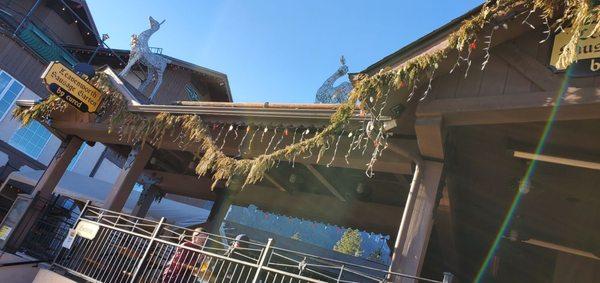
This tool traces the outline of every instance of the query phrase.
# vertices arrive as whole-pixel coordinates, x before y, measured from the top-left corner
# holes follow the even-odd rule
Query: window
[[[185,85],[185,90],[187,94],[188,100],[193,101],[200,101],[200,96],[197,89],[191,84],[189,83]]]
[[[67,166],[67,170],[72,171],[74,168],[80,157],[82,153],[85,149],[87,146],[88,145],[84,143],[79,149],[76,154],[71,161],[68,167]]]
[[[37,159],[50,139],[51,134],[43,125],[36,121],[31,121],[29,124],[21,128],[13,135],[9,141],[9,144],[35,159]]]
[[[12,106],[17,97],[18,97],[24,88],[22,84],[12,78],[11,76],[4,72],[0,71],[0,120],[4,119],[7,113],[9,113]]]

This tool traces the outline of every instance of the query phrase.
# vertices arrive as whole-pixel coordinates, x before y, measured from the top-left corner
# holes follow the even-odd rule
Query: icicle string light
[[[251,126],[249,125],[247,125],[246,129],[241,141],[240,142],[238,146],[238,156],[242,156],[242,149],[247,136],[251,129]]]
[[[546,28],[550,27],[556,31],[564,31],[563,27],[569,27],[569,38],[556,64],[556,68],[565,68],[576,60],[578,43],[583,34],[584,26],[588,23],[594,23],[589,36],[597,36],[600,29],[600,7],[586,0],[516,0],[512,1],[489,1],[484,4],[481,11],[464,20],[460,26],[448,35],[444,47],[435,50],[413,58],[394,69],[386,68],[373,75],[358,74],[353,82],[355,86],[345,103],[339,105],[335,112],[331,117],[328,125],[309,137],[306,133],[300,141],[296,141],[281,148],[249,159],[236,159],[225,155],[219,148],[216,141],[222,136],[212,137],[216,129],[210,130],[200,116],[163,113],[152,116],[129,111],[127,104],[123,97],[111,84],[105,74],[100,73],[91,81],[103,94],[104,99],[98,110],[98,121],[107,121],[109,133],[117,131],[121,139],[133,142],[147,143],[159,147],[166,133],[177,130],[183,135],[175,137],[183,148],[195,154],[198,163],[195,170],[198,175],[204,175],[210,172],[213,179],[230,181],[235,176],[240,177],[245,185],[255,183],[261,180],[266,172],[280,159],[294,159],[297,155],[321,149],[327,140],[332,138],[341,132],[342,127],[354,116],[355,111],[360,110],[361,115],[370,114],[369,131],[377,131],[375,138],[364,130],[357,142],[357,149],[366,150],[371,140],[376,151],[380,152],[382,147],[381,124],[370,104],[377,104],[390,89],[399,94],[401,88],[411,90],[411,97],[420,85],[419,80],[425,78],[434,65],[446,60],[450,54],[458,54],[457,62],[452,70],[466,61],[465,75],[468,75],[472,51],[477,48],[477,39],[480,33],[489,28],[491,24],[496,25],[500,22],[514,19],[511,15],[525,11],[527,16],[537,14],[548,20]],[[27,109],[18,107],[13,114],[25,124],[34,119],[42,121],[54,112],[65,110],[68,104],[58,97],[52,95],[43,101]],[[252,132],[251,145],[259,129]],[[220,134],[225,130],[221,127]],[[529,24],[526,17],[525,24]]]
[[[269,143],[268,143],[266,148],[265,149],[264,154],[268,154],[267,153],[272,144],[274,139],[277,134],[277,128],[274,128],[273,134],[271,138],[270,139]]]

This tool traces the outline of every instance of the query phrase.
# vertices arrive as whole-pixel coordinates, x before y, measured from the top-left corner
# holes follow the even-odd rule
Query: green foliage
[[[374,261],[381,262],[382,262],[382,253],[383,255],[382,247],[379,248],[373,251],[372,252],[369,256],[368,258]]]
[[[302,241],[301,237],[299,232],[294,233],[291,237],[291,239],[299,241]]]
[[[552,30],[559,30],[570,25],[572,32],[571,37],[559,59],[558,66],[567,66],[576,59],[577,45],[586,22],[596,22],[589,36],[597,36],[600,32],[600,6],[591,6],[589,0],[515,0],[513,1],[487,1],[480,12],[463,21],[460,27],[450,34],[444,47],[410,59],[394,69],[387,67],[372,75],[360,74],[356,76],[353,90],[350,94],[347,102],[339,105],[335,113],[331,116],[329,125],[310,137],[265,154],[249,159],[236,159],[225,155],[217,145],[200,116],[163,113],[153,116],[128,111],[127,104],[123,97],[102,72],[91,81],[104,95],[96,120],[108,122],[109,128],[108,133],[115,132],[125,141],[131,143],[149,144],[159,149],[164,137],[167,136],[178,142],[184,150],[192,151],[197,160],[195,171],[199,175],[211,174],[216,186],[218,180],[225,180],[228,184],[236,179],[242,180],[244,185],[260,182],[266,173],[280,160],[293,160],[296,156],[317,150],[320,158],[329,147],[331,138],[341,133],[359,108],[362,116],[366,110],[372,115],[376,116],[377,110],[392,92],[401,95],[397,98],[405,104],[411,91],[419,87],[418,82],[431,80],[438,64],[452,56],[469,54],[477,47],[476,40],[482,33],[513,13],[518,14],[529,11],[537,11],[542,18],[549,20],[548,27]],[[13,115],[26,124],[33,119],[41,121],[50,119],[54,113],[64,112],[68,105],[55,95],[50,97],[28,109],[17,108]],[[248,131],[255,133],[263,128],[248,126]],[[173,135],[173,131],[177,131],[180,135]]]
[[[333,250],[342,253],[355,256],[361,256],[363,252],[361,248],[362,238],[359,230],[347,229],[344,233],[340,239],[334,246]]]

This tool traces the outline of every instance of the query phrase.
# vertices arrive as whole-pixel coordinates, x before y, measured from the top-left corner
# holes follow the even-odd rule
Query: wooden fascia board
[[[244,190],[233,196],[233,204],[242,206],[255,205],[262,210],[293,217],[312,220],[325,223],[346,227],[350,227],[377,233],[382,233],[390,235],[396,232],[399,225],[400,224],[398,218],[402,213],[403,208],[399,206],[393,206],[355,200],[350,200],[346,202],[339,201],[336,197],[322,195],[303,193],[298,193],[291,194],[271,188],[255,185],[248,185]]]
[[[111,144],[131,145],[132,144],[120,138],[116,132],[108,133],[108,125],[100,123],[82,123],[78,121],[64,121],[56,120],[51,124],[52,128],[56,129],[69,136],[69,134],[78,136],[85,140]],[[412,168],[411,161],[395,154],[386,154],[377,161],[374,166],[374,171],[379,172],[385,172],[399,174],[412,174]],[[332,162],[331,166],[364,170],[365,165],[368,161],[359,154],[348,156],[349,165],[344,158],[339,156]],[[316,154],[308,158],[298,158],[295,162],[305,164],[314,164],[327,165],[332,158],[331,151],[329,151],[317,162]],[[200,145],[192,144],[184,149],[180,148],[178,143],[165,139],[159,148],[169,150],[194,152],[192,151]],[[264,144],[262,147],[254,146],[252,152],[244,152],[244,158],[252,158],[265,152]],[[231,156],[237,155],[238,151],[237,145],[226,143],[223,149],[225,153]],[[126,132],[123,136],[127,136]]]
[[[419,105],[416,114],[417,118],[442,116],[446,126],[511,123],[546,121],[552,109],[557,102],[557,91],[546,91],[542,92],[525,93],[497,96],[433,100]],[[600,119],[600,88],[568,88],[561,97],[559,110],[556,116],[556,120]]]

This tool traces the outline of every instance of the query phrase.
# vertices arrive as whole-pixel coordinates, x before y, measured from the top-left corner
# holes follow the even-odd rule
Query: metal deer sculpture
[[[344,82],[334,87],[335,81],[347,74],[348,68],[345,64],[345,60],[343,56],[340,59],[341,65],[336,72],[329,77],[318,90],[316,96],[315,103],[342,103],[347,100],[347,97],[353,88],[350,82]]]
[[[129,73],[131,69],[138,61],[147,67],[147,77],[137,89],[143,92],[148,85],[154,80],[156,80],[156,84],[149,98],[153,101],[162,82],[163,78],[163,74],[167,66],[171,61],[167,59],[159,54],[156,54],[151,51],[148,44],[149,39],[160,27],[165,22],[164,20],[160,23],[153,18],[149,16],[150,29],[144,31],[138,35],[132,35],[131,44],[131,50],[129,60],[126,67],[120,72],[120,76],[124,77]]]

